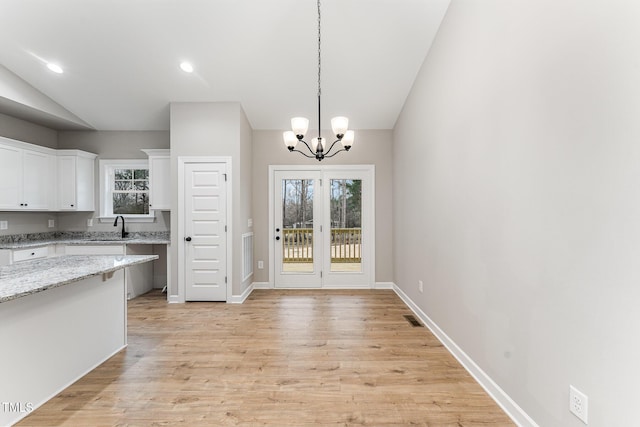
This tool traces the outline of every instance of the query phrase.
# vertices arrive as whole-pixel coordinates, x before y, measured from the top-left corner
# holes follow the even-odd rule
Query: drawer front
[[[13,262],[18,262],[30,260],[35,259],[45,258],[48,256],[49,248],[45,246],[45,247],[32,248],[26,249],[17,250],[13,251]]]
[[[68,255],[125,255],[125,249],[123,244],[117,244],[115,245],[67,245],[65,248],[65,254]]]

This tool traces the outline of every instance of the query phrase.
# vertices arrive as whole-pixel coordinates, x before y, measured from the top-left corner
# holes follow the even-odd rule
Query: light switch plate
[[[51,228],[55,227],[55,220],[51,219],[49,219],[48,222],[48,227]]]
[[[252,227],[253,226],[253,222],[252,218],[250,218],[249,217],[248,222],[247,226],[249,227]]]
[[[7,230],[8,228],[8,221],[0,221],[0,230]]]
[[[87,225],[88,227],[92,227],[93,225],[93,219],[91,218],[89,219],[87,219]]]

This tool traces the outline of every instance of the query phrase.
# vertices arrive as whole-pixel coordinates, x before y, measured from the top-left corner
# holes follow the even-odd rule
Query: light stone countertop
[[[109,273],[133,265],[151,261],[160,258],[156,255],[96,255],[92,256],[78,255],[67,255],[54,257],[18,263],[12,265],[0,267],[0,303],[5,302],[39,292],[78,281],[104,273]]]
[[[17,249],[41,247],[54,244],[75,245],[106,245],[123,244],[166,245],[170,244],[170,238],[168,233],[134,233],[124,239],[120,237],[119,233],[59,233],[60,236],[53,237],[49,234],[43,233],[32,237],[28,235],[24,239],[22,235],[14,241],[0,241],[0,249]]]

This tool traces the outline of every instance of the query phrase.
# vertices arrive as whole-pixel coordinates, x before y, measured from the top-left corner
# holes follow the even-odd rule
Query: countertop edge
[[[73,283],[95,276],[102,274],[107,274],[134,265],[140,264],[159,259],[159,255],[126,255],[127,261],[121,264],[103,268],[98,267],[89,273],[84,273],[77,276],[66,278],[54,283],[47,284],[22,291],[6,296],[0,296],[0,304],[6,302],[38,293],[51,289]],[[48,259],[53,260],[57,259],[60,261],[68,260],[71,258],[90,259],[113,259],[124,256],[104,255],[95,255],[91,256],[79,255],[65,255]],[[37,263],[37,261],[28,261],[27,263],[32,264]],[[26,263],[22,263],[24,266]]]

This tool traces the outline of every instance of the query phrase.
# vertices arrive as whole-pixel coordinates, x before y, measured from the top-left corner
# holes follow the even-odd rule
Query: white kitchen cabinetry
[[[56,171],[55,156],[55,150],[24,143],[6,138],[0,137],[0,210],[53,210],[55,206],[55,175]]]
[[[95,181],[94,175],[95,159],[97,155],[79,150],[57,150],[58,188],[58,210],[65,211],[95,211],[95,198],[94,193]]]
[[[157,210],[170,210],[170,149],[142,149],[148,155],[149,163],[149,173],[150,209]]]
[[[24,261],[32,260],[55,256],[55,247],[51,245],[38,247],[21,249],[4,249],[0,250],[0,266],[5,265],[9,265]]]

